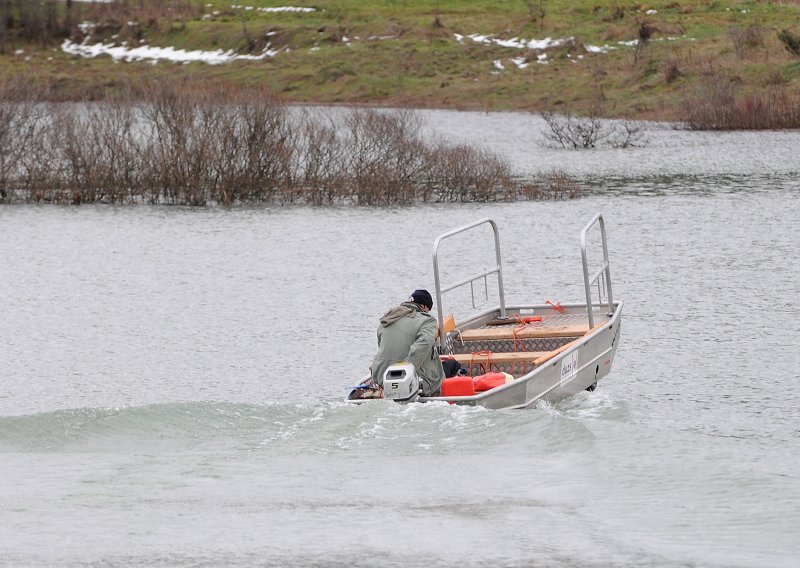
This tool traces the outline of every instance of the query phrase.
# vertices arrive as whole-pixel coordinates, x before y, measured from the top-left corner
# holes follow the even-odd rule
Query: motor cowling
[[[414,399],[419,393],[420,382],[415,370],[415,366],[410,363],[400,363],[389,366],[386,370],[383,377],[383,384],[384,398],[393,400],[402,401]]]

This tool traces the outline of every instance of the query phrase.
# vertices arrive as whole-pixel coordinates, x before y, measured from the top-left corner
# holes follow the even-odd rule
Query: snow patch
[[[96,26],[97,25],[90,21],[84,21],[77,26],[85,36],[91,32]]]
[[[92,45],[79,44],[66,40],[60,45],[63,52],[87,58],[92,58],[102,55],[109,55],[115,61],[123,60],[127,62],[138,61],[148,61],[155,63],[162,60],[178,63],[202,62],[212,65],[223,64],[238,60],[259,60],[269,57],[273,57],[283,50],[269,50],[269,46],[259,55],[239,55],[231,50],[227,51],[220,50],[212,51],[193,50],[189,51],[172,47],[166,47],[142,46],[134,48],[112,44],[97,43]]]
[[[510,61],[516,65],[518,69],[523,69],[528,68],[529,64],[525,59],[524,57],[518,57],[514,58],[511,58]]]
[[[256,8],[252,6],[236,5],[232,5],[231,9],[243,9],[246,11],[259,11],[267,13],[278,13],[282,12],[305,13],[315,12],[316,8],[287,6],[276,7]]]
[[[601,46],[587,44],[583,46],[587,52],[592,53],[607,53],[618,48],[609,45],[608,44]]]
[[[466,36],[459,34],[454,34],[455,39],[461,44],[467,37],[475,43],[486,45],[498,45],[496,46],[518,49],[528,49],[543,50],[564,45],[574,41],[574,37],[558,38],[554,39],[549,37],[541,40],[534,39],[528,40],[515,37],[507,40],[494,38],[490,36],[478,34],[473,34]]]

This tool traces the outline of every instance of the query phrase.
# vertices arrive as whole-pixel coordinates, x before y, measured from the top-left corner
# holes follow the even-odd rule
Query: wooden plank
[[[534,361],[534,366],[538,366],[544,363],[553,358],[562,352],[570,348],[574,344],[580,340],[580,337],[571,342],[566,344],[555,350],[547,353],[538,359]]]
[[[463,365],[472,363],[475,364],[485,364],[488,357],[489,363],[510,363],[530,361],[529,362],[535,361],[551,353],[544,350],[544,352],[492,352],[489,356],[485,353],[467,354],[455,354],[450,356]]]
[[[582,339],[578,338],[568,343],[555,350],[545,354],[534,362],[534,366],[538,366],[557,356],[558,355],[571,347],[577,342],[578,342]],[[605,322],[595,326],[591,331],[595,331],[607,324]]]
[[[446,334],[452,331],[456,330],[457,326],[453,315],[454,314],[450,313],[445,316],[443,323],[444,331],[445,335]],[[439,334],[437,330],[437,338]]]
[[[463,330],[459,337],[464,341],[479,341],[513,339],[515,338],[514,330],[517,329],[516,338],[520,339],[583,336],[588,332],[588,324],[577,325],[558,327],[544,327],[533,325],[528,325],[520,328],[508,327],[500,327],[473,329]]]

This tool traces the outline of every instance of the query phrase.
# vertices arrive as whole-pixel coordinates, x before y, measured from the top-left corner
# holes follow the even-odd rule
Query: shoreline
[[[324,0],[297,10],[275,11],[254,0],[246,7],[210,0],[202,5],[182,2],[177,13],[141,2],[114,6],[75,2],[72,9],[56,13],[49,36],[17,24],[0,36],[0,80],[33,78],[51,100],[62,102],[102,101],[134,87],[144,78],[219,85],[228,90],[266,89],[291,105],[390,107],[485,112],[550,112],[617,119],[692,123],[701,128],[740,129],[800,126],[800,103],[794,95],[800,82],[800,55],[790,53],[792,33],[782,29],[800,15],[799,6],[773,2],[758,3],[740,11],[697,0],[649,6],[620,3],[610,6],[552,0],[546,6],[520,3],[497,9],[485,4],[440,0],[433,11],[427,3],[413,1],[390,7],[359,0],[348,3],[347,10]],[[709,102],[747,107],[749,98],[768,105],[775,92],[785,95],[789,103],[752,120],[744,116],[722,125],[718,116],[697,116],[696,109]],[[714,81],[726,82],[725,88],[713,87]]]

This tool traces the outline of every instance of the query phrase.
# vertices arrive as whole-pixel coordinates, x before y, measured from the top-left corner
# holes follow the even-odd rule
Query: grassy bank
[[[28,77],[47,87],[55,100],[100,99],[145,77],[155,79],[198,77],[215,85],[267,89],[286,100],[301,103],[405,105],[467,109],[587,112],[599,108],[604,116],[689,121],[688,107],[712,81],[723,80],[732,87],[734,98],[757,96],[766,88],[791,96],[800,86],[800,56],[791,53],[778,36],[785,29],[791,34],[800,33],[800,0],[766,1],[684,1],[454,0],[366,1],[297,0],[293,2],[250,0],[241,6],[215,0],[135,0],[99,5],[74,2],[69,10],[63,0],[37,16],[48,19],[33,33],[13,1],[5,1],[10,14],[0,40],[0,74],[3,78]],[[65,40],[87,45],[98,43],[229,51],[263,57],[220,64],[137,61],[115,61],[107,55],[91,58],[64,53],[60,47]],[[547,39],[560,40],[546,49],[520,45],[523,41]],[[306,7],[314,11],[265,11],[278,6]],[[513,46],[498,40],[517,40]]]

